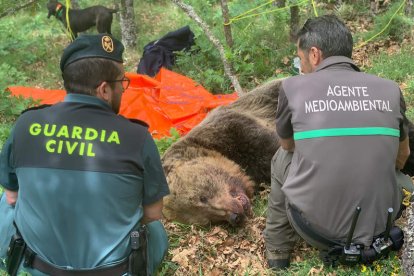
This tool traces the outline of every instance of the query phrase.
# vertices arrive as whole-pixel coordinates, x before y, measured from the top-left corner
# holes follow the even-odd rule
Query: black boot
[[[290,265],[290,260],[288,259],[269,259],[268,261],[268,265],[270,269],[275,270],[280,270],[287,269]]]
[[[290,252],[285,252],[274,250],[270,251],[266,249],[266,256],[269,268],[273,270],[281,270],[286,269],[289,267],[290,263],[290,256],[291,256]]]

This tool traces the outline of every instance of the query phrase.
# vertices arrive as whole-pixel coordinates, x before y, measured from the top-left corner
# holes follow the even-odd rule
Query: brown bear
[[[169,148],[162,157],[162,161],[171,192],[169,196],[164,199],[164,215],[169,219],[187,223],[204,224],[227,221],[233,225],[239,225],[251,211],[250,201],[257,186],[261,183],[270,183],[270,162],[279,145],[275,127],[275,116],[277,108],[280,80],[274,80],[257,88],[242,96],[238,100],[227,106],[221,106],[212,111],[202,122]]]
[[[255,188],[261,183],[270,183],[270,165],[271,159],[279,146],[275,123],[275,119],[278,101],[278,94],[281,84],[281,80],[274,80],[251,91],[230,105],[216,108],[196,127],[169,148],[163,156],[162,161],[171,192],[169,196],[164,199],[164,215],[169,219],[187,223],[204,224],[227,221],[234,225],[239,225],[251,211],[251,201]],[[409,131],[411,154],[402,172],[414,176],[414,126],[410,121]]]

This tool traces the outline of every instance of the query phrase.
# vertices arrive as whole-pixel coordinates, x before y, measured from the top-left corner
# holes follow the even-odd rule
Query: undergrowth
[[[407,108],[406,114],[409,119],[413,121],[414,119],[414,74],[413,76],[414,68],[414,57],[413,53],[414,47],[410,45],[404,47],[396,53],[390,55],[386,50],[382,51],[372,58],[372,67],[366,69],[367,72],[377,75],[381,77],[388,78],[395,81],[401,85]]]
[[[164,137],[160,139],[155,139],[155,142],[157,146],[160,155],[163,155],[166,150],[175,142],[180,138],[180,134],[179,133],[175,128],[171,128],[170,133],[171,136],[169,137]]]
[[[372,37],[377,34],[379,34],[376,39],[382,39],[387,38],[398,42],[402,42],[404,38],[408,35],[413,25],[413,19],[408,17],[403,14],[405,8],[403,8],[397,13],[396,13],[400,6],[403,1],[393,1],[389,8],[384,12],[378,16],[374,16],[374,24],[372,30],[364,34],[362,37],[364,40]]]

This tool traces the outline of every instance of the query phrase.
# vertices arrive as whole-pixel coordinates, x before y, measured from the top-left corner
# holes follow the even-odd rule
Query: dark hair
[[[122,72],[117,62],[108,59],[100,58],[86,58],[74,62],[68,65],[64,70],[62,75],[64,82],[64,86],[68,94],[69,93],[74,93],[91,95],[95,96],[97,87],[103,81],[113,80],[119,76]],[[116,83],[110,83],[110,84],[113,89]]]
[[[302,28],[298,31],[297,35],[298,47],[302,50],[308,52],[312,46],[322,50],[322,57],[325,58],[332,56],[343,56],[351,58],[352,55],[353,41],[352,35],[350,31],[344,23],[334,15],[324,15],[324,16],[308,19]]]

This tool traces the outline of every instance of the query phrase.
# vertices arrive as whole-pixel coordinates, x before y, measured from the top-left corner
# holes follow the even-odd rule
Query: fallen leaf
[[[227,238],[223,243],[223,245],[227,246],[231,246],[234,245],[235,241],[233,238]]]
[[[284,71],[281,69],[276,69],[275,72],[276,74],[280,74]]]
[[[181,249],[179,248],[175,250],[173,250],[173,253],[174,257],[172,259],[173,262],[177,262],[179,264],[184,267],[188,267],[189,265],[189,256],[193,255],[195,251],[195,249],[194,248],[186,249],[183,250],[177,254],[178,253],[174,253],[174,251],[178,251]]]
[[[323,266],[319,267],[321,268],[313,267],[311,268],[307,275],[317,275],[321,274],[323,270]]]

